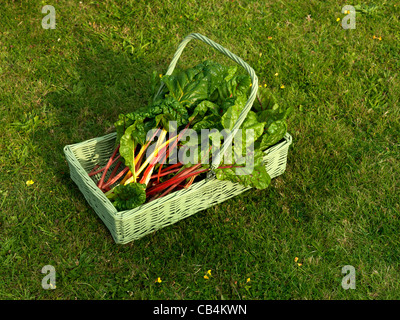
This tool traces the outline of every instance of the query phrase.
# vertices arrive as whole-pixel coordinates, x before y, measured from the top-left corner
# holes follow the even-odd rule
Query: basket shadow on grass
[[[45,126],[37,130],[37,136],[41,138],[35,140],[42,146],[47,146],[47,151],[42,154],[46,167],[53,171],[56,181],[65,188],[64,198],[69,197],[68,201],[79,202],[75,206],[86,208],[102,223],[91,208],[76,185],[71,179],[63,150],[65,146],[101,136],[114,131],[113,126],[120,113],[130,112],[141,106],[146,105],[151,94],[149,84],[153,70],[162,70],[167,68],[167,61],[152,61],[144,56],[133,56],[126,52],[113,50],[107,47],[97,40],[92,38],[85,44],[79,46],[79,59],[65,85],[46,95],[44,103],[57,120],[57,124],[49,128]]]

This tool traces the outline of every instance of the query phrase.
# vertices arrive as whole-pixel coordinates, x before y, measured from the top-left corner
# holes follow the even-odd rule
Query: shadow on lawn
[[[153,58],[149,58],[150,54],[133,55],[119,48],[117,49],[110,47],[95,34],[85,34],[83,30],[75,30],[80,41],[76,48],[78,51],[76,65],[63,58],[64,68],[68,74],[67,83],[61,85],[54,91],[46,95],[44,102],[57,120],[57,124],[49,128],[44,127],[37,132],[41,146],[47,146],[47,151],[43,153],[47,168],[52,169],[57,181],[70,186],[71,196],[75,197],[79,191],[69,176],[69,170],[63,151],[64,146],[101,136],[114,131],[113,125],[120,113],[127,113],[147,104],[151,97],[150,83],[153,71],[162,72],[168,67],[168,59],[161,62]]]

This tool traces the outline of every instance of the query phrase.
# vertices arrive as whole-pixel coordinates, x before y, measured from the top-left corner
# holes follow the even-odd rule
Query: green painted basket
[[[100,174],[90,177],[88,174],[96,164],[105,165],[115,148],[116,132],[75,144],[65,146],[64,151],[69,166],[71,179],[75,182],[85,198],[109,230],[115,242],[119,244],[125,244],[138,239],[157,230],[170,225],[248,190],[252,189],[236,183],[216,179],[214,175],[210,175],[205,179],[192,184],[190,188],[177,191],[162,198],[144,204],[132,210],[118,211],[97,186]],[[187,36],[179,46],[168,69],[166,74],[171,74],[186,44],[192,39],[197,39],[201,40],[227,56],[246,69],[252,79],[252,89],[248,100],[232,131],[239,128],[245,118],[255,99],[258,87],[258,80],[253,69],[241,59],[223,47],[204,36],[197,33],[193,33]],[[286,168],[288,149],[292,141],[291,135],[287,132],[282,140],[265,151],[264,159],[268,173],[273,178],[282,174]],[[224,153],[234,136],[230,135],[226,139],[212,167],[212,172],[219,166],[220,155]],[[159,92],[163,89],[161,85]]]

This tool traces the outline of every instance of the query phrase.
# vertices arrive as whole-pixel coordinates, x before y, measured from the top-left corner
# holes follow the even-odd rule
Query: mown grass
[[[400,3],[395,1],[357,3],[363,10],[356,13],[356,29],[344,30],[337,18],[343,19],[342,9],[346,1],[194,1],[54,1],[50,3],[39,1],[7,1],[1,6],[0,47],[0,298],[7,299],[400,299],[399,182],[399,135]],[[115,245],[108,231],[71,180],[63,152],[63,146],[109,133],[119,113],[130,111],[148,102],[151,89],[149,85],[152,72],[164,73],[180,41],[191,32],[201,32],[243,58],[255,69],[261,83],[271,87],[280,103],[296,108],[288,124],[294,141],[290,148],[286,172],[274,180],[268,190],[248,192],[127,245]],[[225,58],[203,44],[192,41],[185,50],[179,63],[186,67],[208,58],[228,63]],[[56,29],[43,30],[41,9],[47,3],[56,8]],[[44,265],[53,265],[56,270],[56,290],[44,290],[41,285]],[[341,284],[345,264],[356,268],[356,289],[343,290]],[[209,269],[212,276],[204,278]],[[28,187],[27,180],[35,183]]]

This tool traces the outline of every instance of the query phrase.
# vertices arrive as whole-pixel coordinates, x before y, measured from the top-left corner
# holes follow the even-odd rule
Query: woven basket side
[[[170,201],[159,203],[155,206],[139,212],[127,219],[123,220],[124,228],[120,229],[121,233],[118,234],[119,243],[124,244],[134,240],[140,239],[144,236],[162,228],[166,227],[217,204],[227,200],[232,197],[248,189],[243,186],[226,181],[220,181],[215,179],[203,184],[193,192],[184,195],[171,197]]]

